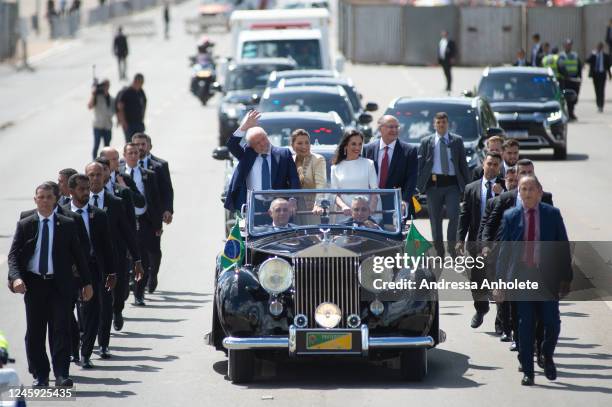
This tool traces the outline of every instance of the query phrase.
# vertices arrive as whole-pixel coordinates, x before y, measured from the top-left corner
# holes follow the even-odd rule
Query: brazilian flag
[[[226,270],[227,268],[242,264],[245,254],[245,246],[240,232],[239,223],[240,218],[237,216],[235,224],[232,228],[225,244],[223,252],[220,255],[220,265],[222,270]]]
[[[411,218],[411,223],[410,228],[406,237],[405,246],[405,253],[409,256],[414,257],[418,257],[429,250],[433,245],[417,230],[413,220]]]

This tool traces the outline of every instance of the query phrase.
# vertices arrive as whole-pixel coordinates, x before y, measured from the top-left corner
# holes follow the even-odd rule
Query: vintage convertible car
[[[242,264],[221,268],[221,257],[217,261],[212,330],[207,336],[208,344],[228,354],[228,376],[233,383],[244,383],[253,379],[255,372],[255,357],[274,361],[286,358],[341,357],[365,357],[375,360],[399,358],[401,376],[408,380],[422,380],[427,372],[427,350],[444,341],[446,335],[439,328],[438,292],[433,289],[388,289],[389,282],[413,281],[418,288],[421,281],[434,282],[437,277],[429,270],[381,266],[380,258],[404,253],[405,248],[400,190],[294,190],[249,192],[247,203],[242,210],[244,221],[242,233],[245,247],[245,257]],[[337,203],[341,199],[351,207],[350,213],[339,210]]]

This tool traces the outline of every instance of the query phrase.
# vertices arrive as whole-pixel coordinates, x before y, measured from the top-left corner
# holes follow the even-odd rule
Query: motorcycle
[[[216,80],[216,68],[212,57],[209,53],[205,53],[190,57],[192,71],[192,75],[190,85],[190,92],[199,99],[204,106],[207,102],[214,94],[212,85]]]

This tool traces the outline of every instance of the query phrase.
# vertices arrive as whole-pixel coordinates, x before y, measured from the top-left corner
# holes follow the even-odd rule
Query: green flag
[[[245,246],[240,231],[239,224],[240,218],[237,216],[235,224],[232,228],[225,244],[223,252],[220,255],[220,265],[222,270],[224,270],[235,265],[241,265],[245,254]]]
[[[417,257],[428,251],[432,246],[430,242],[422,236],[415,226],[414,221],[411,221],[411,225],[406,237],[405,246],[405,252],[408,256]]]

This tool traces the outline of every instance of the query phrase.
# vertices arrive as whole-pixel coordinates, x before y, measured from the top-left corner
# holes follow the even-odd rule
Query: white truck
[[[276,58],[280,57],[291,58],[295,60],[299,69],[331,69],[341,70],[343,62],[341,58],[336,59],[332,67],[329,31],[330,16],[327,9],[273,9],[271,10],[242,10],[234,11],[230,17],[230,28],[232,35],[232,59],[239,61],[252,58]]]

